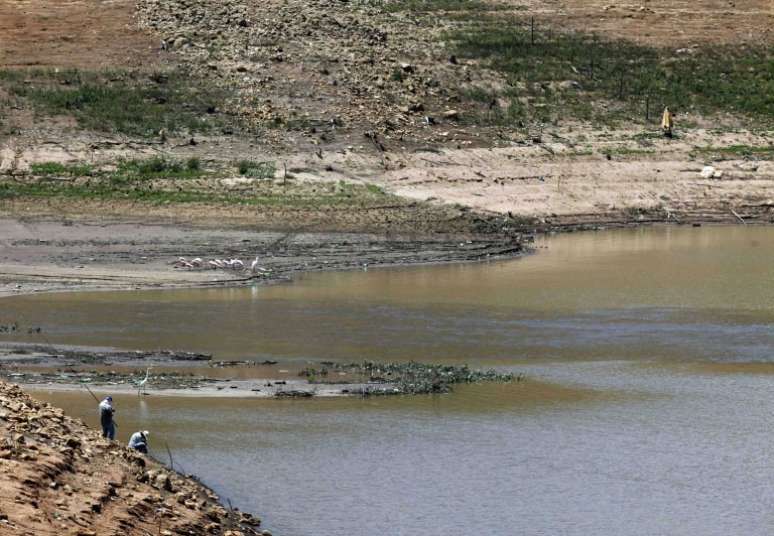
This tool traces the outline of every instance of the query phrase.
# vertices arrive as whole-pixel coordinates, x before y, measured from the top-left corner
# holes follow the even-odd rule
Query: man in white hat
[[[128,447],[138,451],[144,454],[148,454],[148,437],[149,433],[146,429],[145,431],[139,431],[134,433],[129,440]]]

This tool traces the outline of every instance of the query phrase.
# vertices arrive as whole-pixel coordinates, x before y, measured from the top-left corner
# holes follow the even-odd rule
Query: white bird
[[[215,269],[219,268],[218,263],[214,260],[210,260],[209,262],[208,260],[208,265],[211,269]]]
[[[258,264],[259,260],[259,258],[257,255],[254,260],[252,262],[250,266],[250,270],[254,273]]]
[[[225,266],[224,261],[220,259],[214,259],[216,260],[212,261],[216,266],[218,268],[224,268]]]
[[[149,377],[149,372],[150,368],[147,368],[145,378],[141,380],[137,383],[138,392],[138,396],[140,396],[140,393],[145,394],[146,389],[146,385],[148,381]]]
[[[190,262],[192,265],[196,267],[200,267],[201,266],[203,261],[202,260],[201,258],[196,258],[190,261]]]
[[[236,270],[237,269],[243,269],[244,267],[244,262],[239,259],[231,259],[231,267]]]

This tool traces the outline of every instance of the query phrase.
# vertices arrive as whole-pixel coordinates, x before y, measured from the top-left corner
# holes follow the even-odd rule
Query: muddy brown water
[[[179,467],[197,474],[237,506],[262,514],[268,528],[285,535],[418,534],[428,535],[769,534],[773,529],[774,465],[771,452],[774,405],[770,363],[774,363],[774,228],[715,227],[630,230],[560,236],[544,240],[537,255],[509,262],[309,275],[290,285],[247,289],[41,295],[3,299],[2,319],[19,317],[19,323],[40,325],[51,342],[154,348],[161,346],[211,352],[220,358],[276,359],[300,366],[308,360],[413,359],[469,363],[527,372],[528,384],[466,386],[449,395],[407,398],[280,401],[117,397],[121,438],[138,428],[148,428],[158,456],[166,460],[165,441]],[[88,394],[43,392],[37,394],[96,424],[94,405]]]

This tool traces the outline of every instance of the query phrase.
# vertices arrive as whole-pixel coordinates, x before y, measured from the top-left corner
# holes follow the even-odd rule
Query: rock
[[[750,172],[754,172],[758,170],[759,166],[760,165],[756,162],[748,161],[750,162],[744,162],[737,164],[737,167],[741,170]]]
[[[721,179],[724,173],[722,170],[718,170],[712,166],[706,166],[700,171],[700,176],[706,179],[713,178]]]
[[[414,68],[411,64],[407,63],[400,63],[400,67],[402,71],[408,73],[412,73],[414,72]]]
[[[700,171],[700,176],[706,179],[711,178],[714,174],[716,169],[712,166],[706,166]]]
[[[182,37],[177,37],[179,38],[174,39],[171,44],[171,49],[175,50],[176,49],[180,49],[184,47],[184,46],[188,44],[188,40],[186,38]]]
[[[152,486],[157,489],[172,492],[173,490],[173,486],[168,474],[161,472],[152,480]]]
[[[571,90],[581,90],[582,88],[581,84],[575,80],[566,80],[557,83],[556,86],[558,89],[566,91]]]
[[[250,514],[246,512],[240,512],[240,523],[241,523],[255,527],[259,527],[261,523],[261,519]]]

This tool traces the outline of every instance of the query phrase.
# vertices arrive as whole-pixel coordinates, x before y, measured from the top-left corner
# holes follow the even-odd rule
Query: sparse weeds
[[[210,89],[208,85],[192,83],[189,75],[180,71],[158,72],[148,74],[124,71],[106,71],[100,72],[69,70],[0,70],[0,83],[10,94],[31,103],[38,113],[49,115],[71,115],[77,119],[81,127],[97,131],[110,131],[133,136],[148,137],[158,135],[160,131],[175,132],[204,132],[219,124],[220,120],[213,113],[225,96],[222,91]]]
[[[766,160],[774,159],[774,145],[761,146],[739,145],[729,145],[731,146],[720,147],[710,146],[694,147],[690,154],[693,156],[713,154],[726,157],[747,158],[754,158]]]
[[[485,2],[478,0],[390,0],[386,1],[379,1],[378,5],[387,12],[397,12],[408,11],[416,13],[431,12],[468,13],[486,11],[493,11],[503,9],[518,9],[517,7]]]
[[[644,46],[623,40],[608,40],[595,35],[576,32],[550,32],[544,28],[535,28],[530,20],[490,16],[483,14],[446,36],[458,56],[486,61],[490,67],[503,73],[507,79],[508,87],[492,95],[481,89],[469,89],[465,95],[471,101],[488,104],[490,112],[487,117],[495,123],[523,120],[555,121],[563,117],[613,124],[619,119],[658,120],[664,105],[679,112],[694,112],[709,115],[722,112],[738,113],[761,121],[772,121],[774,113],[774,46],[708,46],[693,53],[676,56],[672,50]],[[499,107],[498,98],[511,102],[507,110],[493,111]]]

